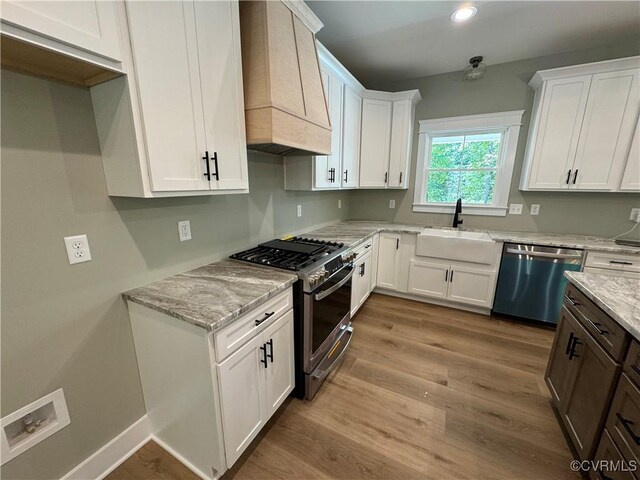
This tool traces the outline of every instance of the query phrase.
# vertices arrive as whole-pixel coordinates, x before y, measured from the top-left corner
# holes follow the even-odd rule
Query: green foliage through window
[[[431,203],[454,203],[459,197],[465,203],[490,205],[493,201],[494,191],[499,158],[502,133],[493,133],[432,137],[431,142],[431,155],[427,169],[426,202]]]

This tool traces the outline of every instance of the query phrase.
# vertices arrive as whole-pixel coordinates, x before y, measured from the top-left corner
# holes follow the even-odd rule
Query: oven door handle
[[[315,300],[318,301],[323,299],[329,295],[333,293],[340,288],[351,279],[354,270],[352,268],[348,275],[342,280],[338,283],[326,290],[314,295]]]
[[[345,332],[340,338],[341,340],[346,334],[349,337],[345,345],[340,353],[331,364],[327,369],[321,371],[317,371],[312,374],[313,378],[319,381],[321,381],[329,375],[333,369],[338,363],[346,353],[352,339],[353,329],[350,323],[349,326],[346,327]]]

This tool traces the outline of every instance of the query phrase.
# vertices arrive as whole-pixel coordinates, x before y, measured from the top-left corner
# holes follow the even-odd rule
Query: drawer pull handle
[[[565,295],[565,298],[569,301],[572,306],[576,307],[580,305],[579,303],[574,300],[576,299],[574,299],[568,295]]]
[[[274,348],[273,350],[273,339],[271,339],[264,345],[267,345],[268,344],[270,348],[270,353],[266,354],[266,358],[267,356],[271,361],[272,364],[274,360],[273,357]]]
[[[631,428],[632,425],[634,425],[634,422],[626,419],[618,412],[617,411],[616,416],[623,426],[627,432],[631,437],[634,441],[636,445],[640,445],[640,437],[635,434]]]
[[[265,368],[269,367],[268,366],[267,358],[266,345],[268,344],[264,343],[260,348],[263,354],[263,358],[259,360],[261,361],[260,362],[264,364]]]
[[[565,353],[569,357],[569,361],[570,360],[581,357],[576,352],[575,347],[584,343],[578,340],[580,339],[571,331],[569,339]]]
[[[589,318],[585,316],[584,317],[594,328],[600,335],[605,335],[609,333],[608,331],[601,328],[602,326],[603,325],[597,322],[594,322]]]
[[[268,319],[272,316],[274,315],[275,311],[273,312],[269,312],[265,313],[263,318],[255,320],[255,325],[258,326]]]
[[[640,375],[640,368],[634,364],[631,364],[631,368],[633,369],[636,374]]]
[[[622,261],[610,260],[609,263],[611,264],[628,265],[633,265],[633,263],[632,262]]]

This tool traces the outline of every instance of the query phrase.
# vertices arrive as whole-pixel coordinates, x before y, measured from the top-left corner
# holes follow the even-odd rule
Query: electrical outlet
[[[633,208],[632,207],[631,212],[629,219],[631,221],[635,221],[636,223],[640,223],[640,208]]]
[[[341,199],[338,199],[338,208],[341,209],[342,207],[342,203]]]
[[[81,263],[91,261],[92,259],[87,236],[83,234],[83,235],[64,237],[65,244],[69,262],[71,264]]]
[[[510,214],[515,214],[517,215],[522,214],[523,205],[521,204],[510,204],[509,213]]]
[[[532,204],[530,208],[530,215],[539,215],[540,207],[540,205],[538,204]]]
[[[395,207],[395,199],[391,199],[390,201],[389,199],[389,207],[390,209],[394,209]]]
[[[302,205],[297,205],[297,217],[302,217]]]
[[[184,220],[186,221],[179,221],[178,224],[178,228],[179,238],[180,242],[191,240],[192,238],[190,226],[190,221],[188,220]]]

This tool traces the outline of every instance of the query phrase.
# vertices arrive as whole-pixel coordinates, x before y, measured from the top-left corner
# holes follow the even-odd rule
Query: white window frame
[[[473,215],[496,216],[505,216],[508,209],[508,202],[522,117],[524,110],[511,111],[444,118],[419,121],[419,137],[413,208],[413,212],[424,213],[434,213],[453,214],[455,210],[455,204],[425,202],[426,194],[426,174],[431,155],[431,137],[457,134],[461,135],[497,131],[503,132],[493,197],[493,203],[489,205],[469,204],[463,204],[464,214]]]

